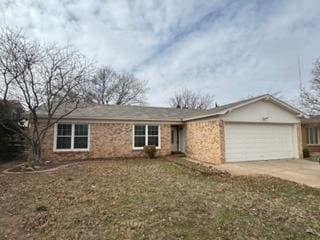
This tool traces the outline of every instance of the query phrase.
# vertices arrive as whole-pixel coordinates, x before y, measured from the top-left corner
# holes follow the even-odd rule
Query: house
[[[316,116],[311,116],[307,118],[304,118],[301,120],[302,132],[303,147],[306,157],[309,155],[312,157],[315,157],[320,156],[320,116],[318,115]]]
[[[1,141],[0,148],[0,161],[2,160],[6,161],[11,160],[17,158],[19,154],[23,153],[25,149],[24,144],[24,138],[19,134],[17,132],[22,130],[24,126],[23,127],[21,119],[23,112],[23,107],[19,101],[13,100],[4,100],[0,99],[0,143]]]
[[[217,164],[221,164],[225,162],[238,162],[243,161],[298,158],[302,157],[301,119],[303,113],[284,102],[270,95],[264,95],[207,110],[194,110],[170,108],[134,106],[104,105],[91,105],[85,108],[78,109],[69,115],[50,129],[43,147],[43,158],[48,159],[87,159],[134,157],[145,156],[142,148],[146,145],[153,145],[157,147],[159,156],[169,155],[173,152],[183,152],[189,157],[197,160]],[[44,113],[39,112],[39,117],[45,119]]]
[[[0,121],[19,121],[21,120],[21,116],[23,112],[23,107],[19,101],[13,100],[4,100],[0,99]]]

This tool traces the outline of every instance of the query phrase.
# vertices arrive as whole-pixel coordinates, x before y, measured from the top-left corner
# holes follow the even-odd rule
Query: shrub
[[[303,157],[306,158],[310,157],[310,153],[308,149],[303,149]]]
[[[144,147],[144,150],[146,154],[147,154],[149,158],[154,158],[157,150],[156,151],[156,146],[152,145],[148,145]]]
[[[37,207],[36,210],[37,212],[41,212],[49,210],[48,209],[45,205],[41,205]]]

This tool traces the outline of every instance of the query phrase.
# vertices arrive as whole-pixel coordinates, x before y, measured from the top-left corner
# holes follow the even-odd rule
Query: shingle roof
[[[69,115],[64,118],[66,119],[81,119],[104,120],[127,120],[150,121],[175,121],[179,122],[181,121],[216,116],[224,113],[226,110],[234,108],[253,101],[269,97],[273,97],[269,95],[262,95],[260,96],[235,102],[218,107],[206,110],[197,110],[185,109],[173,108],[157,107],[141,106],[119,105],[109,105],[89,104],[85,107],[77,109]],[[45,111],[38,110],[39,117],[46,117]]]
[[[320,115],[310,115],[312,116],[308,116],[307,118],[302,118],[301,121],[303,124],[312,123],[320,123]]]
[[[129,120],[168,121],[182,121],[186,117],[192,114],[195,114],[201,112],[205,112],[200,110],[181,109],[175,108],[153,107],[145,106],[123,105],[108,105],[92,104],[87,105],[89,106],[79,108],[64,118],[67,119],[83,119],[106,120]],[[45,117],[46,115],[45,111],[39,111],[39,117]]]
[[[266,95],[262,95],[255,97],[247,99],[234,102],[217,107],[206,110],[203,111],[190,114],[186,117],[183,119],[188,119],[197,118],[203,116],[205,116],[220,115],[218,114],[226,110],[246,103],[249,102],[253,101],[257,99],[269,96],[267,93]]]

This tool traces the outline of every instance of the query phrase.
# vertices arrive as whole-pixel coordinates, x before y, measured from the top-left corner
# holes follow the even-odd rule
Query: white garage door
[[[231,123],[225,123],[225,136],[226,158],[226,162],[233,162],[248,161],[261,160],[278,159],[293,158],[297,158],[297,135],[295,132],[293,125],[269,124],[253,124]]]

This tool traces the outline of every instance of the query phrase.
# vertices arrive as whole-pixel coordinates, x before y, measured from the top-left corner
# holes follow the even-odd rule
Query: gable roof
[[[231,111],[256,102],[263,100],[267,100],[294,114],[295,114],[300,117],[304,116],[305,114],[301,111],[297,109],[277,98],[276,98],[269,94],[264,94],[266,95],[262,95],[247,99],[235,102],[218,107],[206,110],[206,111],[205,115],[201,113],[202,114],[193,114],[195,115],[184,119],[185,120],[190,120],[202,118],[207,117],[212,117],[226,114]]]
[[[303,113],[282,101],[268,94],[252,98],[235,102],[218,107],[206,110],[197,110],[173,108],[143,106],[123,105],[110,105],[88,104],[84,107],[79,108],[64,118],[65,119],[103,120],[138,121],[165,121],[180,122],[211,117],[215,117],[226,114],[230,111],[261,100],[266,100],[271,101],[283,108],[297,115],[303,115]],[[38,111],[39,118],[46,118],[46,112],[42,110]]]

